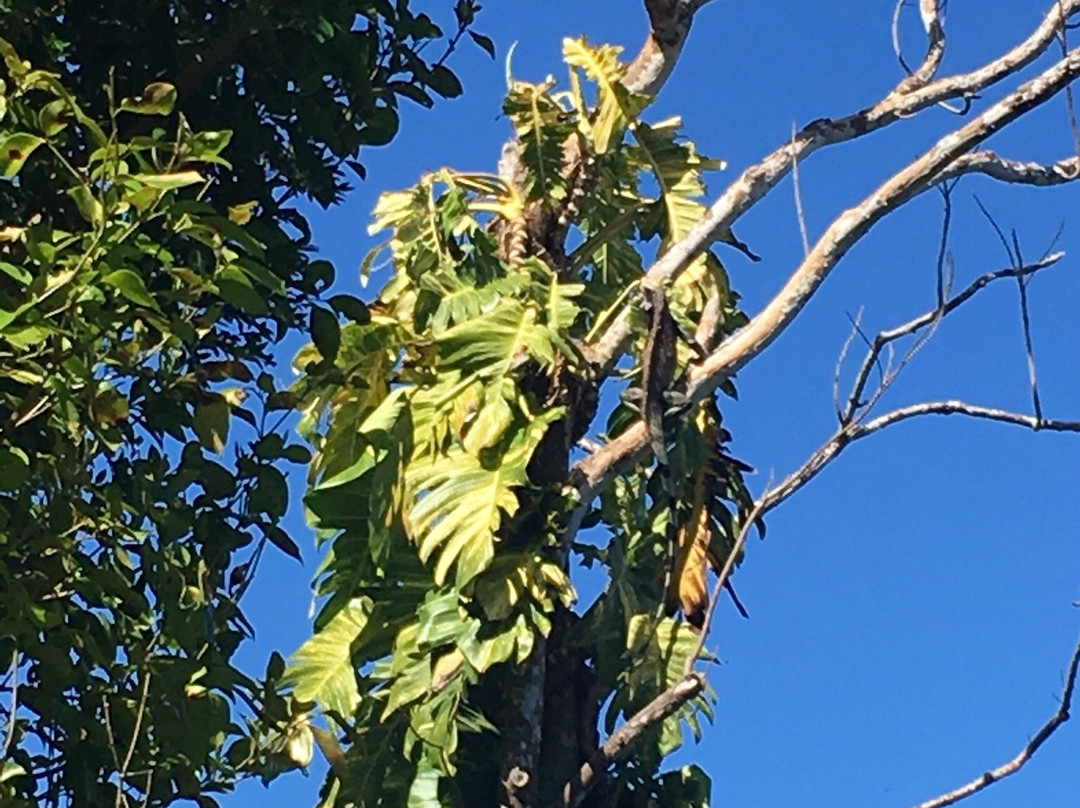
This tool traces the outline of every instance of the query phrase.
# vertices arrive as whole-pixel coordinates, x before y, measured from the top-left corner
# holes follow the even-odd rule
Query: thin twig
[[[856,336],[861,334],[861,321],[865,310],[861,306],[854,318],[850,318],[852,322],[852,327],[842,347],[834,370],[833,391],[834,409],[838,420],[843,424],[844,416],[840,403],[839,389],[842,370],[848,354]]]
[[[792,161],[792,173],[794,197],[798,224],[803,247],[804,256],[808,255],[810,251],[810,244],[802,199],[799,172],[799,167],[797,158]],[[794,144],[797,134],[796,126],[793,120],[792,125],[792,144]]]
[[[3,746],[0,750],[0,760],[5,760],[14,738],[16,723],[16,715],[18,708],[18,682],[19,660],[19,651],[16,647],[12,653],[12,658],[9,669],[9,676],[12,680],[11,689],[11,706]]]
[[[1022,327],[1034,415],[1041,420],[1042,416],[1042,408],[1038,382],[1037,365],[1035,360],[1031,330],[1030,311],[1027,291],[1028,277],[1022,276],[1017,276]],[[1018,237],[1014,229],[1012,233],[1013,249],[1018,265],[1022,265],[1023,259]]]
[[[1028,763],[1039,749],[1069,717],[1080,661],[1080,642],[1078,642],[1071,657],[1058,709],[1013,759],[998,767],[982,774],[961,787],[919,804],[913,808],[943,808],[963,800],[1016,773]]]
[[[1080,125],[1077,118],[1074,96],[1071,86],[1066,89],[1065,96],[1067,113],[1077,155],[1080,156]],[[1058,40],[1063,54],[1068,52],[1068,26],[1063,23],[1058,32]],[[1058,0],[1058,5],[1060,10],[1060,0]]]
[[[141,692],[132,733],[123,763],[119,771],[121,786],[125,780],[128,769],[138,740],[146,706],[151,673],[148,667],[143,672]]]
[[[694,666],[702,653],[721,594],[733,570],[747,538],[754,525],[763,513],[762,500],[758,499],[741,524],[739,532],[723,566],[719,572],[711,594],[694,652],[687,657],[683,677],[690,676]],[[770,488],[767,484],[766,491]]]
[[[119,772],[120,766],[119,756],[117,752],[115,735],[113,731],[107,694],[102,693],[101,697],[103,709],[104,724],[108,741],[110,753],[112,757],[115,769]],[[123,789],[123,781],[121,780],[116,787],[116,795],[114,803],[115,808],[120,808],[121,805],[127,806],[127,799]]]
[[[951,230],[952,212],[952,205],[951,194],[955,183],[943,182],[936,186],[942,198],[943,210],[942,228],[936,264],[937,290],[937,304],[939,308],[943,306],[950,290],[946,289],[945,271],[948,253],[949,235]]]

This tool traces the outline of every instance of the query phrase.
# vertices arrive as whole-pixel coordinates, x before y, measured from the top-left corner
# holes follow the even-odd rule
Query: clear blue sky
[[[686,747],[673,762],[699,761],[714,779],[713,804],[731,808],[908,806],[947,790],[1012,757],[1055,708],[1067,658],[1080,626],[1080,541],[1080,435],[1033,434],[1014,427],[952,419],[909,422],[859,444],[769,518],[768,540],[753,543],[735,581],[752,619],[722,614],[711,639],[725,662],[709,674],[719,697],[717,719],[701,744]],[[892,0],[716,0],[700,13],[683,59],[653,112],[657,119],[679,113],[705,153],[729,161],[728,171],[711,177],[711,193],[790,136],[792,124],[854,111],[879,99],[899,78],[889,39]],[[795,468],[834,428],[831,378],[850,315],[865,305],[864,327],[871,332],[903,322],[932,305],[940,204],[930,193],[875,229],[842,263],[795,325],[737,378],[740,400],[724,407],[736,454],[758,468],[753,490]],[[468,46],[452,60],[465,85],[465,97],[430,110],[406,109],[403,131],[390,147],[365,153],[370,178],[337,210],[313,213],[314,234],[324,256],[338,264],[341,287],[356,289],[370,211],[380,190],[409,186],[420,173],[443,166],[492,171],[508,126],[498,117],[506,49],[515,40],[514,73],[523,79],[564,78],[559,46],[564,35],[625,44],[632,57],[646,26],[641,0],[491,2],[480,16],[479,30],[495,38],[497,62]],[[958,286],[1008,261],[972,199],[977,193],[1006,229],[1015,228],[1029,257],[1041,253],[1064,219],[1066,260],[1037,279],[1030,289],[1044,410],[1051,417],[1080,418],[1080,187],[1038,191],[966,179],[957,190],[954,241]],[[950,397],[1024,411],[1030,408],[1015,283],[1001,283],[952,316],[889,395],[883,406]],[[934,109],[866,140],[820,152],[801,167],[801,184],[811,237],[960,119]],[[266,558],[246,605],[259,634],[242,655],[258,671],[271,648],[291,652],[306,636],[315,551],[297,503],[286,526],[305,549],[306,567],[279,556]],[[801,250],[790,181],[741,221],[737,231],[765,260],[753,266],[732,253],[728,267],[750,313],[767,301],[797,264]],[[974,67],[1028,34],[1052,0],[950,0],[948,72]],[[971,800],[971,805],[1073,808],[1080,804],[1080,726],[1066,725],[1021,774]],[[1053,160],[1068,156],[1072,147],[1064,105],[1059,100],[990,143],[1011,158]],[[253,782],[223,802],[230,808],[313,805],[321,777],[318,767],[309,778],[290,774],[265,791]],[[923,49],[913,11],[906,26],[914,62]],[[449,2],[422,3],[440,11]]]

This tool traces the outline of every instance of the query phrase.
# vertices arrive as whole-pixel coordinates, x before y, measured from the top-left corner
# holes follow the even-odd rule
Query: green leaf
[[[453,566],[457,563],[456,584],[461,587],[486,569],[494,556],[495,533],[505,515],[511,517],[518,509],[518,500],[512,489],[528,483],[527,464],[550,423],[561,416],[561,410],[553,409],[537,417],[517,437],[500,461],[485,463],[461,449],[452,449],[444,455],[412,461],[406,471],[406,479],[415,501],[411,513],[411,521],[421,560],[426,561],[439,551],[434,573],[436,583],[442,584]]]
[[[355,296],[340,293],[329,298],[328,303],[337,313],[360,325],[367,325],[371,319],[370,312],[366,304]]]
[[[40,129],[49,137],[53,137],[65,128],[73,115],[70,104],[64,97],[53,101],[42,107],[38,115]]]
[[[376,107],[369,115],[365,125],[361,131],[362,142],[366,145],[378,146],[385,145],[391,141],[397,133],[400,124],[397,112],[393,109],[388,107]],[[425,94],[417,88],[413,88],[420,92],[426,98]],[[425,106],[431,106],[430,98]]]
[[[597,83],[599,91],[598,107],[591,125],[593,144],[598,153],[603,154],[619,144],[626,128],[632,125],[651,100],[647,97],[632,94],[621,82],[623,68],[618,59],[621,49],[613,46],[589,47],[584,38],[578,39],[566,38],[563,42],[563,56],[568,65],[583,69],[591,80]]]
[[[197,171],[188,170],[178,172],[155,174],[136,174],[131,178],[148,187],[160,190],[171,190],[205,182],[205,177]]]
[[[0,784],[12,778],[22,776],[27,774],[25,768],[13,761],[4,761],[2,768],[0,766]]]
[[[265,465],[258,467],[257,478],[257,485],[250,495],[249,504],[250,510],[257,513],[264,513],[273,519],[280,518],[286,512],[288,500],[288,488],[284,476],[280,470],[272,466]],[[291,542],[286,542],[281,549],[286,549]]]
[[[439,800],[438,793],[441,776],[440,772],[433,768],[418,768],[417,772],[410,787],[408,795],[407,808],[443,808],[443,803]]]
[[[0,448],[0,490],[13,490],[19,487],[28,479],[30,470],[29,458],[21,449],[13,447]]]
[[[220,294],[223,300],[244,310],[253,315],[261,316],[269,313],[269,309],[263,296],[256,290],[247,274],[236,266],[228,266],[221,270],[217,277],[216,282]]]
[[[146,86],[143,92],[140,96],[121,99],[120,107],[121,111],[147,115],[156,115],[165,116],[171,114],[177,99],[177,89],[171,84],[164,82],[155,82]]]
[[[104,209],[101,203],[88,186],[80,184],[68,190],[68,194],[75,202],[80,213],[85,220],[96,228],[104,224]]]
[[[443,65],[435,65],[426,79],[428,86],[444,98],[454,98],[460,96],[463,91],[462,85],[456,75],[449,69]]]
[[[14,133],[9,135],[0,142],[0,175],[9,178],[15,177],[34,150],[45,142],[43,138],[27,133]]]
[[[492,39],[484,35],[470,31],[469,34],[472,40],[493,59],[496,57],[496,52],[495,45]]]
[[[223,454],[228,437],[230,422],[230,407],[223,397],[217,396],[207,401],[196,404],[193,427],[201,444],[208,449],[219,454]]]
[[[356,598],[351,601],[334,616],[324,628],[306,641],[292,656],[282,679],[282,685],[293,687],[293,697],[300,701],[313,701],[323,709],[347,717],[354,713],[360,701],[355,670],[352,661],[352,644],[367,626],[373,603],[367,598]]]
[[[483,380],[505,375],[514,365],[531,356],[545,366],[553,363],[556,355],[555,336],[546,326],[538,324],[538,310],[513,299],[505,299],[492,311],[455,326],[442,334],[437,341],[443,368],[478,374]]]
[[[4,261],[0,261],[0,271],[6,274],[24,285],[29,283],[33,278],[32,274],[22,267]]]
[[[260,528],[272,544],[280,550],[299,562],[303,562],[301,552],[295,541],[281,528],[273,524],[261,524]]]
[[[337,316],[331,311],[318,307],[311,308],[309,328],[313,343],[324,360],[332,362],[337,356],[341,343],[341,329]]]
[[[101,278],[103,283],[116,289],[126,298],[144,307],[160,311],[158,304],[150,294],[141,277],[133,271],[128,269],[119,269]]]

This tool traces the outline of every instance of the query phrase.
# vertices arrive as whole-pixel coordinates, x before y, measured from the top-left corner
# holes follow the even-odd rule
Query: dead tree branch
[[[924,415],[961,415],[1025,427],[1035,431],[1067,432],[1080,433],[1080,421],[1048,419],[967,403],[957,400],[946,400],[920,403],[899,408],[863,424],[855,423],[840,429],[801,466],[762,498],[762,514],[767,513],[800,489],[838,456],[850,444],[894,424]]]
[[[1071,657],[1058,709],[1016,756],[1005,764],[984,773],[959,788],[914,806],[913,808],[940,808],[957,803],[1016,773],[1026,765],[1040,748],[1055,732],[1064,723],[1069,720],[1071,707],[1080,661],[1080,642],[1078,642]]]
[[[932,186],[961,157],[998,130],[1052,98],[1080,74],[1080,48],[993,105],[964,126],[941,138],[933,147],[884,183],[862,202],[837,217],[777,295],[748,324],[725,340],[688,374],[687,394],[692,401],[702,401],[720,384],[761,353],[788,327],[847,251],[870,231],[874,224]],[[576,483],[582,501],[590,500],[616,473],[647,453],[648,435],[644,423],[637,422],[597,452],[575,465]],[[661,261],[693,240],[690,236],[670,250]],[[646,283],[661,278],[650,273]]]
[[[705,686],[705,676],[697,672],[690,672],[655,698],[610,735],[604,743],[582,767],[572,780],[565,785],[560,798],[553,803],[551,808],[576,808],[592,788],[606,777],[607,767],[629,749],[645,730],[670,716],[684,704],[701,694]]]
[[[1014,74],[1044,53],[1070,18],[1080,10],[1080,0],[1058,0],[1030,36],[1007,53],[970,72],[939,78],[920,86],[911,86],[906,79],[880,101],[868,108],[838,119],[822,118],[807,125],[795,137],[743,172],[710,207],[706,214],[684,238],[664,253],[647,271],[645,283],[659,287],[668,283],[733,226],[736,221],[789,174],[796,162],[803,164],[810,155],[821,148],[862,137],[944,101],[969,98]],[[586,349],[588,358],[601,371],[608,374],[633,334],[626,311]],[[949,167],[947,162],[937,168],[941,172]],[[954,160],[967,149],[952,155]]]
[[[869,342],[867,352],[857,372],[844,408],[839,412],[840,424],[836,432],[799,467],[774,488],[768,490],[757,500],[763,514],[771,510],[799,490],[835,459],[850,444],[894,424],[922,415],[962,415],[1021,426],[1037,431],[1080,432],[1080,421],[1046,420],[1040,413],[1030,416],[952,400],[920,403],[897,409],[871,420],[866,420],[873,408],[906,365],[912,355],[919,350],[942,320],[994,281],[1011,278],[1028,280],[1036,273],[1059,263],[1064,254],[1059,251],[1027,266],[1005,268],[984,273],[956,295],[947,299],[934,309],[891,329],[881,331]],[[899,339],[922,334],[920,338],[896,366],[882,364],[881,355]],[[867,388],[874,368],[880,368],[881,377],[874,392],[868,395]]]

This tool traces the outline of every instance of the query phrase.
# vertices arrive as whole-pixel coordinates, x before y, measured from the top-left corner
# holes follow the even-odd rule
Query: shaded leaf
[[[196,405],[193,426],[196,434],[203,446],[218,454],[223,454],[228,436],[230,421],[230,409],[224,398],[216,397]]]
[[[164,82],[155,82],[146,86],[141,95],[122,99],[120,106],[121,111],[129,112],[146,115],[170,115],[177,99],[177,88],[171,84]]]

